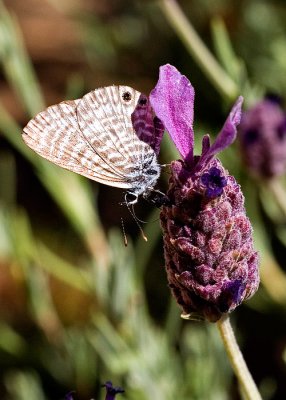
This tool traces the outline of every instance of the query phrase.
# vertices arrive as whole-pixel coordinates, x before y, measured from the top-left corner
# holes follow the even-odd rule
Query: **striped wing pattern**
[[[131,190],[134,185],[133,181],[137,179],[144,161],[153,159],[154,152],[149,145],[138,139],[132,125],[131,115],[135,108],[141,94],[128,86],[111,86],[92,91],[79,100],[68,101],[49,107],[29,122],[23,131],[23,139],[27,145],[44,158],[62,167],[85,176],[96,181],[113,186]]]

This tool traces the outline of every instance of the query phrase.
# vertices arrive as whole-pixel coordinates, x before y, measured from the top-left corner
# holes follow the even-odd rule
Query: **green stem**
[[[263,400],[252,377],[249,371],[242,354],[239,348],[232,328],[230,323],[229,316],[225,314],[217,323],[218,328],[224,344],[227,353],[234,372],[241,386],[242,391],[246,400]]]
[[[275,200],[277,205],[285,217],[286,215],[286,194],[285,190],[281,184],[281,182],[276,178],[272,178],[266,182],[268,188],[271,192]]]
[[[220,65],[212,54],[205,45],[194,29],[193,27],[175,0],[160,0],[159,4],[167,19],[190,53],[222,96],[232,102],[238,95],[238,88],[236,84],[229,76],[226,72]]]

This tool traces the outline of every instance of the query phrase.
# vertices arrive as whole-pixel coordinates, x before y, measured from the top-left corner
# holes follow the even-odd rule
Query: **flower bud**
[[[241,151],[243,159],[249,169],[256,177],[269,178],[283,174],[286,170],[286,115],[277,99],[272,97],[267,97],[243,114],[241,123],[239,129],[239,137],[241,145]]]

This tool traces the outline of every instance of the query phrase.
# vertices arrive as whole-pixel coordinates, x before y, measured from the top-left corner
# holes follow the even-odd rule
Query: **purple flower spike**
[[[106,395],[105,400],[114,400],[116,395],[122,393],[124,393],[124,389],[123,389],[119,387],[113,387],[112,383],[111,381],[107,381],[106,383],[101,386],[106,388]]]
[[[239,136],[241,147],[241,152],[245,163],[249,169],[256,177],[263,178],[271,178],[285,173],[286,169],[286,115],[280,104],[272,97],[267,97],[258,103],[243,114],[242,122],[239,128]]]
[[[193,116],[194,98],[195,94],[192,86],[188,79],[183,75],[181,75],[177,69],[168,64],[160,67],[160,71],[159,80],[156,86],[150,93],[150,102],[156,114],[162,121],[164,125],[181,155],[184,159],[191,163],[193,159],[194,136],[193,129]]]
[[[191,319],[205,319],[211,322],[216,322],[225,313],[229,313],[244,301],[253,295],[259,286],[258,261],[258,256],[253,247],[252,230],[250,222],[245,214],[244,203],[244,198],[239,186],[233,177],[224,169],[219,160],[213,159],[203,173],[194,177],[192,170],[182,161],[176,161],[172,163],[168,194],[172,207],[163,207],[160,216],[163,233],[165,260],[168,282],[174,296],[186,315]]]
[[[152,107],[161,119],[184,159],[171,163],[171,174],[168,193],[170,204],[163,205],[160,217],[163,232],[165,260],[168,282],[174,296],[188,318],[203,319],[213,322],[217,321],[225,313],[231,312],[240,304],[254,294],[259,285],[258,256],[253,247],[252,230],[250,222],[245,213],[244,198],[240,188],[233,177],[229,175],[215,155],[231,144],[236,136],[236,129],[241,117],[241,107],[243,98],[239,97],[232,109],[221,131],[211,146],[208,134],[204,136],[202,142],[202,155],[193,157],[193,110],[189,103],[193,105],[194,91],[188,80],[173,67],[168,65],[161,68],[159,82],[151,94]]]

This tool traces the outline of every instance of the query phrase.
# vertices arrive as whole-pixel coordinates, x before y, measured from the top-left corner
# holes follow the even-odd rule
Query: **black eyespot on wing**
[[[127,91],[122,94],[122,99],[127,102],[129,102],[132,98],[132,96],[130,92]]]

